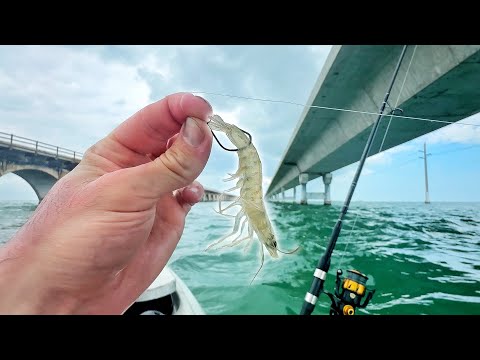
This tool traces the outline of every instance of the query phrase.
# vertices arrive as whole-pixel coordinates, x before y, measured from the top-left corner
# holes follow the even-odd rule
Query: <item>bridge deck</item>
[[[270,185],[267,190],[266,197],[279,193],[283,186],[286,190],[299,184],[298,173],[309,173],[310,180],[358,161],[360,157],[373,124],[377,116],[348,112],[311,108],[310,105],[366,111],[377,113],[383,99],[403,46],[394,45],[370,46],[333,46],[309,99]],[[459,45],[427,46],[409,46],[390,97],[390,105],[395,106],[398,97],[398,107],[404,110],[403,115],[456,122],[478,112],[480,107],[480,46],[463,46]],[[425,122],[393,117],[382,151],[393,147],[447,125],[443,123]],[[389,118],[383,118],[370,154],[378,153]],[[405,78],[403,90],[398,96]]]
[[[20,150],[24,152],[46,156],[79,163],[82,158],[83,154],[75,151],[56,146],[42,142],[11,134],[0,132],[0,147],[11,149]]]

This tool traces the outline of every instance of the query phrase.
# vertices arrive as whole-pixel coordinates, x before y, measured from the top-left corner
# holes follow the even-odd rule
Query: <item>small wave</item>
[[[385,303],[379,304],[372,304],[369,308],[372,310],[381,310],[401,305],[433,305],[434,300],[443,300],[455,302],[466,303],[471,303],[480,304],[480,297],[445,293],[441,292],[436,292],[414,297],[402,297],[394,299]]]
[[[479,222],[473,219],[467,218],[460,218],[461,221],[468,223],[475,224],[479,224]]]

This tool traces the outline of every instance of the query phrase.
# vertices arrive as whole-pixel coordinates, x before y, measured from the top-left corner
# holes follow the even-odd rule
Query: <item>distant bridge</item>
[[[33,188],[40,202],[57,181],[76,167],[80,162],[83,156],[82,153],[42,142],[11,134],[0,132],[0,177],[9,173],[17,175],[23,179]],[[212,189],[205,188],[205,192],[201,201],[217,201],[222,195],[222,200],[229,201],[234,199],[234,196],[221,193]]]
[[[202,200],[204,202],[217,201],[220,199],[223,201],[232,201],[236,199],[236,196],[219,192],[215,190],[204,187],[205,192],[203,197]]]

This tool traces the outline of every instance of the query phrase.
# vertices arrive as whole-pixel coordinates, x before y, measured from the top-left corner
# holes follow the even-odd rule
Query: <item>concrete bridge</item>
[[[324,193],[312,193],[324,199],[324,204],[330,204],[330,187],[333,171],[359,161],[377,115],[316,108],[310,106],[357,110],[377,114],[404,45],[350,45],[332,47],[304,110],[265,195],[268,200],[285,200],[284,192],[292,187],[295,195],[296,185],[301,185],[301,203],[306,204],[308,199],[307,182],[322,176],[324,184]],[[453,122],[459,121],[480,111],[480,45],[413,45],[408,48],[390,96],[389,105],[403,109],[402,116],[418,117]],[[429,122],[393,117],[388,128],[390,117],[384,116],[381,122],[369,155],[389,149],[447,125],[440,122]]]
[[[0,176],[12,173],[22,178],[34,189],[40,203],[55,183],[55,182],[64,176],[74,168],[81,161],[83,154],[78,152],[16,135],[0,132]],[[221,193],[212,189],[205,188],[205,193],[202,201],[218,201],[221,196],[224,201],[234,200],[234,196]]]
[[[83,154],[71,150],[34,140],[11,134],[0,132],[0,176],[10,173],[13,173],[24,179],[34,190],[40,202],[55,183],[59,179],[72,170],[80,161]]]

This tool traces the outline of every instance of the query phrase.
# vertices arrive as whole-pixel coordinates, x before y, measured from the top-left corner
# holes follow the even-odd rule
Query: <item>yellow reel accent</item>
[[[355,312],[353,307],[350,305],[345,305],[343,308],[343,314],[346,315],[354,315]]]
[[[344,283],[343,284],[344,289],[350,290],[360,296],[361,296],[364,294],[365,290],[365,286],[356,282],[356,281],[349,279],[345,279]]]

